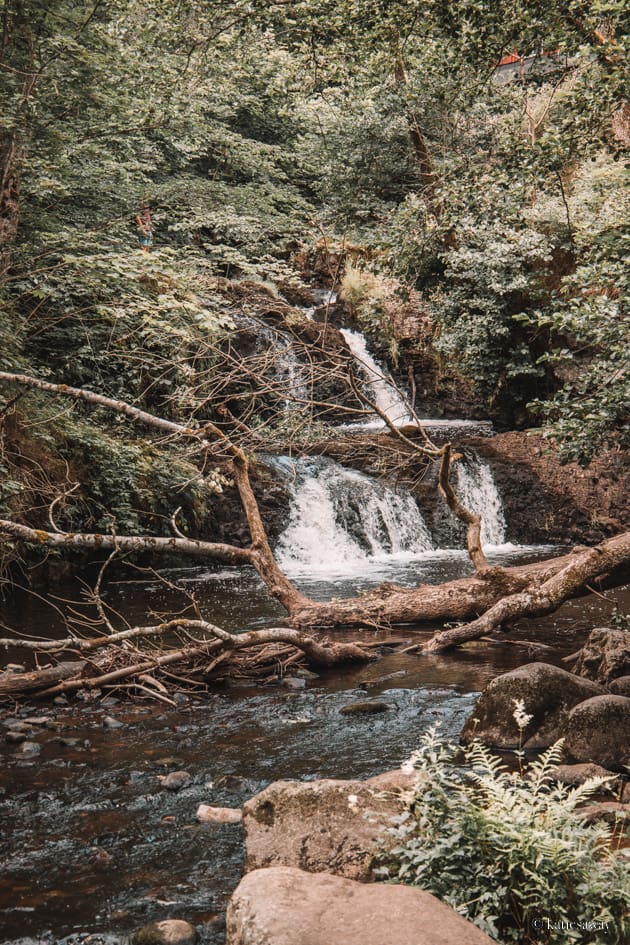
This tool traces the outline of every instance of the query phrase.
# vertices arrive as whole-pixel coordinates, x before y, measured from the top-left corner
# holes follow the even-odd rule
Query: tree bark
[[[17,136],[13,133],[0,133],[0,280],[4,277],[9,267],[11,258],[11,251],[17,232],[19,220],[19,189],[21,169],[21,150],[17,140]]]
[[[61,683],[63,681],[81,674],[87,664],[83,661],[70,661],[60,663],[54,666],[26,673],[3,672],[0,676],[0,698],[16,698],[23,694],[33,692],[39,689]],[[19,640],[14,642],[19,646]]]
[[[525,617],[543,616],[556,610],[558,606],[601,575],[611,571],[630,560],[630,533],[625,533],[590,549],[586,549],[574,555],[560,567],[558,571],[545,579],[539,580],[520,592],[506,596],[499,600],[477,619],[460,627],[453,628],[440,633],[425,645],[424,650],[431,652],[442,651],[480,637],[500,627],[506,622]],[[554,559],[554,563],[562,563],[562,559]]]

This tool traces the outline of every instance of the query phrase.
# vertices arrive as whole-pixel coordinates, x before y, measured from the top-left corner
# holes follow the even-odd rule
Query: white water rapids
[[[273,463],[287,476],[293,496],[289,521],[276,546],[277,563],[288,573],[348,574],[412,561],[423,557],[459,553],[462,548],[438,548],[414,498],[407,492],[390,488],[367,476],[326,459],[293,461],[285,457]],[[484,516],[482,539],[488,546],[503,546],[505,532],[505,522],[500,499],[489,468],[484,464],[471,460],[459,472],[459,483],[463,498],[471,508]]]

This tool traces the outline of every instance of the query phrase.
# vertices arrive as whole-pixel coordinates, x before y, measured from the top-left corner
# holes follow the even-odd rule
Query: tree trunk
[[[16,698],[21,695],[58,684],[65,680],[75,677],[80,676],[87,664],[85,661],[68,661],[46,668],[26,673],[5,672],[0,674],[0,699],[10,697]],[[16,644],[19,645],[19,641],[15,640]]]
[[[16,135],[12,133],[0,133],[0,282],[5,275],[10,265],[11,251],[17,232],[19,220],[19,190],[21,167],[21,154]]]

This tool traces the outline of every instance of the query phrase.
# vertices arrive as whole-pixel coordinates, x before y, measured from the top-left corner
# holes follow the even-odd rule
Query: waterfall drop
[[[502,502],[489,465],[476,457],[457,462],[456,468],[456,489],[462,504],[472,512],[482,516],[481,542],[485,546],[500,546],[505,543],[506,525]]]
[[[381,561],[398,556],[413,556],[432,550],[433,546],[429,532],[416,503],[411,495],[397,492],[358,472],[340,466],[328,459],[314,462],[297,461],[293,466],[296,481],[290,522],[278,541],[276,552],[279,565],[289,573],[302,570],[343,573],[361,566],[370,561]]]
[[[347,329],[341,329],[341,333],[344,337],[365,379],[369,385],[374,402],[394,425],[402,425],[411,421],[404,399],[393,384],[392,380],[377,363],[367,349],[367,341],[363,334]],[[371,422],[369,426],[377,428],[383,426],[383,421],[379,418]],[[368,424],[361,424],[366,429]]]

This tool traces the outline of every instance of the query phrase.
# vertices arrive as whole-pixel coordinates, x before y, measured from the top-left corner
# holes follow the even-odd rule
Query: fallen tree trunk
[[[63,662],[55,666],[26,673],[0,673],[0,698],[15,698],[28,694],[41,698],[84,689],[113,688],[130,680],[146,682],[148,673],[161,694],[167,688],[153,676],[168,667],[183,665],[179,678],[193,685],[211,679],[212,671],[220,665],[222,674],[243,668],[239,655],[247,650],[247,660],[253,669],[259,665],[270,665],[265,675],[273,675],[278,666],[287,663],[293,666],[300,661],[313,668],[326,669],[345,663],[370,661],[375,657],[369,650],[354,643],[319,640],[291,628],[269,628],[237,634],[231,634],[203,620],[178,619],[154,627],[133,628],[114,635],[83,642],[83,649],[103,650],[88,661]],[[210,634],[210,639],[166,651],[158,650],[154,653],[117,646],[134,638],[155,636],[174,629],[187,632],[198,631]],[[23,641],[13,639],[1,641],[6,645],[19,646]],[[76,645],[74,638],[58,641],[61,646]],[[29,648],[37,648],[37,641],[26,641]],[[42,640],[42,648],[49,650],[48,643]],[[211,664],[207,664],[208,657],[214,657]],[[146,686],[138,685],[146,693]],[[202,658],[202,665],[195,664]],[[260,676],[255,670],[251,675]]]
[[[480,637],[518,618],[542,616],[556,610],[560,604],[600,576],[613,570],[630,559],[630,533],[625,533],[590,549],[586,549],[573,555],[557,572],[520,592],[504,597],[498,601],[477,619],[460,627],[453,628],[440,633],[425,645],[424,650],[431,652],[442,651]]]
[[[593,548],[577,548],[568,554],[536,563],[510,568],[490,568],[473,576],[438,585],[420,585],[413,589],[386,583],[358,597],[320,603],[315,601],[291,614],[291,625],[302,628],[315,627],[325,628],[359,626],[388,627],[393,625],[449,622],[480,618],[467,638],[463,627],[444,632],[429,649],[445,649],[484,635],[507,621],[530,615],[509,602],[519,595],[531,597],[531,615],[534,615],[534,597],[542,587],[550,601],[549,612],[593,583],[616,570],[616,587],[630,579],[630,532],[608,540]],[[481,623],[481,616],[496,608],[488,622]]]
[[[87,665],[85,661],[67,661],[56,665],[25,673],[17,673],[8,671],[0,674],[0,699],[15,698],[61,682],[81,674]],[[14,641],[14,645],[19,645],[19,641]]]

